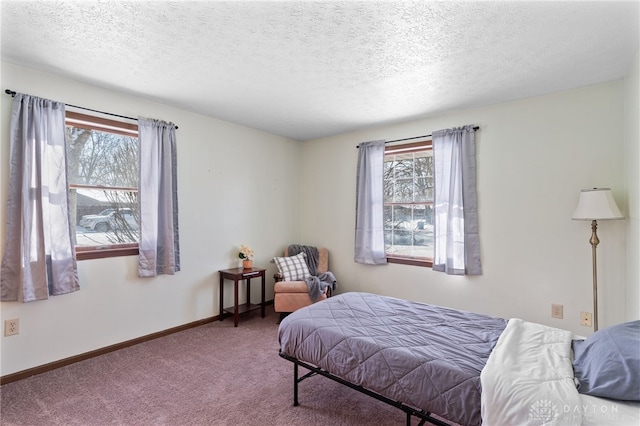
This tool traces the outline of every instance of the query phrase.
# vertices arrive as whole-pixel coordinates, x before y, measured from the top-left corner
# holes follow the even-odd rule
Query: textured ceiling
[[[570,89],[625,77],[639,46],[639,1],[574,1],[477,1],[146,1],[1,1],[2,60],[62,75],[107,88],[138,95],[195,112],[299,140],[305,140],[375,126]]]

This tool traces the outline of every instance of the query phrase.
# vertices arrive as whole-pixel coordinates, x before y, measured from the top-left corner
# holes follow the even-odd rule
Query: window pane
[[[138,147],[137,138],[99,131],[67,126],[67,145],[69,176],[69,184],[74,185],[83,185],[138,188]]]
[[[396,179],[394,189],[394,195],[393,202],[412,202],[414,195],[414,183],[413,178],[405,178],[401,179]]]
[[[397,230],[394,232],[393,239],[393,246],[397,249],[401,246],[410,246],[411,244],[411,231],[407,231]]]
[[[393,161],[390,159],[385,158],[385,161],[383,167],[383,175],[385,180],[387,180],[393,178]]]
[[[433,192],[433,178],[416,178],[415,183],[414,200],[417,202],[429,202],[433,200],[434,193]]]
[[[389,203],[394,201],[395,185],[394,180],[392,179],[385,179],[384,182],[384,186],[383,191],[384,197],[383,202],[385,203]]]
[[[70,186],[69,191],[71,218],[76,230],[76,244],[77,248],[90,247],[101,247],[125,244],[136,244],[139,239],[138,180],[138,139],[131,136],[92,129],[89,121],[81,127],[66,126],[68,169]]]
[[[79,247],[137,243],[139,238],[139,218],[137,198],[137,192],[128,191],[106,190],[79,188],[71,188],[71,195],[75,194],[77,202],[75,211],[77,220],[76,231],[77,246]]]
[[[385,205],[383,209],[384,215],[383,219],[384,223],[384,227],[385,231],[392,228],[393,226],[393,210],[392,206]]]
[[[415,257],[422,257],[431,258],[433,254],[433,240],[432,209],[431,205],[414,205],[412,206],[395,206],[385,209],[385,237],[386,253]]]
[[[394,217],[393,222],[393,227],[397,229],[411,229],[412,215],[412,205],[393,205],[393,213]]]
[[[414,172],[413,165],[414,163],[412,157],[411,159],[412,154],[404,154],[402,158],[398,158],[402,156],[396,156],[396,160],[394,166],[394,176],[396,179],[401,178],[412,178]]]
[[[424,178],[431,183],[433,179],[433,157],[430,155],[425,155],[419,154],[422,156],[418,157],[416,153],[416,157],[414,162],[415,166],[415,170],[414,177],[419,178]]]
[[[414,256],[421,256],[432,257],[434,236],[433,223],[433,210],[431,205],[415,205],[413,213],[415,224],[413,239],[413,250]],[[421,254],[415,254],[416,253],[423,253]]]
[[[433,257],[433,216],[432,212],[433,188],[433,170],[432,151],[428,147],[423,151],[413,151],[400,154],[389,154],[385,155],[384,182],[384,213],[385,247],[387,254],[393,255],[424,258],[429,259]]]
[[[430,204],[428,205],[415,205],[413,214],[416,226],[415,229],[419,230],[426,229],[433,224],[433,208]]]

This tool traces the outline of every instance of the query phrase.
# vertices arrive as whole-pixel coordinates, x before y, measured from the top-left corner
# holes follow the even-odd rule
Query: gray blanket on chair
[[[293,244],[288,247],[288,256],[294,256],[301,252],[305,253],[305,259],[311,275],[305,279],[312,302],[316,302],[326,290],[329,286],[333,292],[337,285],[337,281],[333,273],[329,271],[318,274],[317,269],[319,254],[317,247],[311,246]]]

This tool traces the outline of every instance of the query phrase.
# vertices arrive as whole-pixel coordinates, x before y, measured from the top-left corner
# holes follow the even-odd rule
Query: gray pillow
[[[618,400],[631,401],[640,401],[640,320],[617,325],[602,329],[598,331],[584,340],[573,340],[572,345],[574,353],[573,369],[579,393]]]

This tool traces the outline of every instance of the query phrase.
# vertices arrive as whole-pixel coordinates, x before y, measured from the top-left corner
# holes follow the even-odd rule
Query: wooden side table
[[[219,271],[220,277],[219,301],[220,307],[220,322],[224,319],[224,312],[233,314],[234,320],[234,326],[237,327],[238,323],[239,314],[248,312],[260,308],[261,310],[261,317],[265,318],[265,275],[266,269],[253,267],[244,269],[241,267]],[[223,309],[224,293],[224,280],[226,279],[234,281],[234,306]],[[250,280],[257,277],[261,277],[261,305],[250,303],[250,297],[251,291]],[[245,304],[239,306],[238,301],[238,282],[244,279],[246,281],[247,291],[247,300]]]

